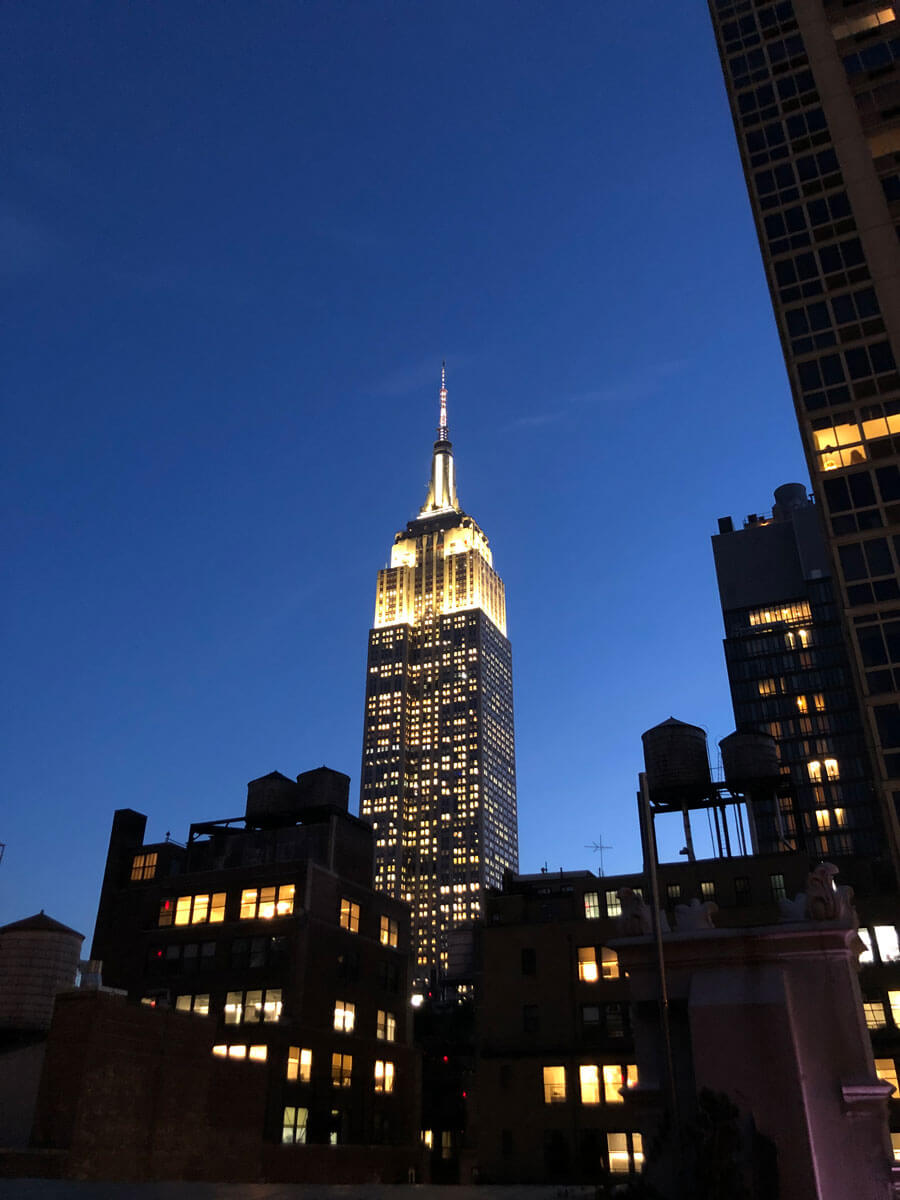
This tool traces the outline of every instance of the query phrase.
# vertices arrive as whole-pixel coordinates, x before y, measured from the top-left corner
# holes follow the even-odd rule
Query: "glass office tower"
[[[849,646],[854,683],[865,718],[877,789],[877,819],[884,831],[886,850],[897,864],[900,787],[900,378],[896,365],[900,348],[900,24],[895,7],[882,3],[829,3],[824,0],[709,0],[749,194],[815,496],[822,515],[834,583]]]

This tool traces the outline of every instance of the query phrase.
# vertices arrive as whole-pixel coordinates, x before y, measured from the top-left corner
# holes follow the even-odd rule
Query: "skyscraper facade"
[[[866,719],[886,845],[897,863],[900,796],[900,375],[896,366],[900,352],[900,23],[896,6],[862,1],[851,5],[823,0],[709,0],[751,203],[813,487],[821,513],[857,689]]]
[[[411,905],[417,975],[420,979],[447,970],[449,932],[455,926],[482,919],[485,887],[500,886],[504,871],[518,869],[511,649],[506,634],[505,587],[493,568],[488,540],[475,521],[460,508],[447,421],[447,392],[442,372],[439,421],[427,498],[417,517],[395,536],[389,566],[378,573],[374,625],[369,636],[362,764],[360,814],[374,828],[376,847],[375,887]]]
[[[794,849],[831,859],[851,854],[874,856],[883,845],[883,832],[873,791],[863,725],[831,577],[831,569],[816,509],[803,484],[788,484],[776,489],[772,515],[752,515],[736,530],[730,517],[719,520],[719,532],[712,540],[725,629],[725,654],[737,730],[762,730],[776,739],[783,772],[789,773],[792,786],[780,795],[754,796],[751,803],[755,849],[762,854]]]

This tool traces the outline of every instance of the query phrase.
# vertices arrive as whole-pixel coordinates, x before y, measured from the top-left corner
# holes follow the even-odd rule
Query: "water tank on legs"
[[[56,993],[74,987],[84,936],[41,913],[0,928],[0,1030],[47,1030],[50,1026]]]
[[[754,731],[742,732],[738,731],[730,734],[719,742],[726,782],[739,791],[750,790],[754,783],[773,779],[779,775],[779,761],[776,740],[767,733]]]
[[[707,793],[711,786],[706,733],[702,728],[671,718],[642,734],[646,775],[651,797],[655,800],[698,797]]]

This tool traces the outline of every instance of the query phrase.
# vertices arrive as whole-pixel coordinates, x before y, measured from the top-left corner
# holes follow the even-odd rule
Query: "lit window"
[[[805,696],[802,695],[797,697],[797,708],[800,713],[804,714],[808,712],[807,700]]]
[[[617,894],[616,890],[607,890],[605,896],[606,900],[607,916],[612,917],[618,916],[622,914],[621,902]]]
[[[833,758],[826,758],[824,761],[824,765],[826,776],[829,781],[834,781],[839,779],[839,769],[837,760]]]
[[[817,827],[820,831],[824,831],[830,829],[831,820],[829,811],[826,809],[821,810],[816,810],[815,814]]]
[[[335,1052],[332,1056],[332,1086],[346,1088],[351,1087],[352,1077],[352,1056]]]
[[[240,919],[271,919],[277,916],[292,915],[296,885],[289,884],[255,889],[245,889],[241,895]]]
[[[287,1072],[288,1081],[307,1083],[311,1081],[312,1050],[291,1046],[288,1051]]]
[[[340,904],[340,926],[345,929],[354,933],[358,933],[359,929],[360,907],[359,905],[346,898],[342,898]]]
[[[226,893],[179,896],[174,904],[174,925],[179,926],[203,923],[219,923],[224,921]],[[160,906],[159,925],[172,925],[172,905],[171,900],[164,900]]]
[[[822,781],[822,764],[818,761],[811,761],[807,763],[808,778],[812,782],[817,783]]]
[[[393,1092],[394,1084],[394,1063],[389,1061],[376,1060],[374,1067],[374,1089],[376,1093],[389,1093]]]
[[[425,1148],[431,1150],[433,1147],[433,1131],[429,1129],[421,1131],[421,1139]]]
[[[868,929],[864,927],[860,927],[857,932],[864,945],[864,949],[859,956],[859,963],[863,965],[869,964],[874,962],[874,958],[873,945],[871,935]]]
[[[889,990],[888,998],[894,1023],[900,1029],[900,990]]]
[[[596,892],[586,892],[584,895],[584,915],[586,919],[599,919],[600,913],[599,894]]]
[[[891,1084],[894,1089],[895,1095],[900,1094],[900,1085],[898,1085],[898,1076],[895,1062],[893,1058],[876,1058],[874,1061],[876,1073],[879,1079]]]
[[[378,1010],[377,1014],[376,1031],[377,1039],[393,1042],[396,1038],[396,1019],[393,1013],[383,1010]]]
[[[380,944],[396,947],[398,944],[398,925],[397,921],[383,915],[380,921]],[[359,910],[357,905],[357,929],[358,923]]]
[[[543,1077],[544,1103],[549,1104],[566,1102],[566,1079],[564,1066],[543,1067]]]
[[[579,947],[577,952],[578,956],[578,976],[579,980],[592,983],[598,980],[599,974],[595,947]]]
[[[609,1171],[614,1174],[628,1174],[631,1170],[631,1156],[629,1150],[627,1133],[617,1133],[609,1132],[607,1136],[607,1144],[609,1164]]]
[[[776,690],[775,679],[758,680],[758,694],[761,696],[770,696],[775,694]]]
[[[135,855],[132,862],[131,879],[133,881],[149,880],[155,877],[157,866],[157,852]]]
[[[615,979],[619,978],[619,967],[617,955],[615,951],[605,946],[601,948],[601,957],[602,979]]]
[[[349,1033],[353,1032],[355,1021],[355,1003],[339,1000],[335,1002],[334,1017],[334,1030],[341,1032]]]
[[[250,990],[246,992],[227,992],[225,1008],[225,1024],[253,1024],[262,1022],[271,1023],[280,1021],[282,1007],[282,989],[269,989],[265,990]]]
[[[842,808],[835,808],[833,811],[834,824],[839,827],[844,827],[846,824],[846,811]]]
[[[581,1101],[582,1105],[595,1105],[600,1103],[600,1093],[599,1070],[597,1065],[587,1064],[579,1066],[579,1078]]]
[[[894,1161],[900,1162],[900,1132],[891,1132],[891,1143]]]
[[[835,39],[840,39],[862,33],[893,21],[896,15],[893,6],[886,6],[878,11],[858,16],[847,17],[833,24],[831,28]]]
[[[208,1016],[209,1012],[209,995],[205,994],[189,995],[177,995],[176,1000],[175,1007],[177,1011],[190,1012],[196,1015]]]
[[[625,1079],[625,1073],[622,1067],[617,1065],[603,1065],[604,1098],[607,1103],[623,1103],[623,1098],[619,1091],[624,1087]]]
[[[233,1044],[218,1044],[213,1046],[212,1053],[218,1057],[226,1057],[236,1060],[244,1060],[248,1059],[259,1062],[265,1062],[267,1058],[267,1045],[252,1045],[248,1047],[246,1043]]]
[[[885,1027],[887,1023],[884,1003],[879,1001],[865,1001],[863,1005],[867,1029],[876,1030]]]
[[[824,711],[825,707],[824,694],[815,694],[813,697],[814,706],[816,711]]]
[[[303,1108],[291,1106],[285,1106],[283,1116],[283,1123],[282,1144],[305,1144],[307,1139],[308,1108]]]
[[[892,926],[876,926],[874,930],[877,948],[882,963],[890,963],[900,960],[900,947],[896,928]]]

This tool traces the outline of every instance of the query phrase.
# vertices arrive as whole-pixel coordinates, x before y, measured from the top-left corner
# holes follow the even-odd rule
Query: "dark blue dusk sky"
[[[436,419],[440,360],[446,358],[461,503],[487,531],[506,590],[514,658],[521,869],[598,867],[588,844],[604,837],[607,872],[639,867],[634,795],[644,729],[671,715],[705,725],[716,740],[732,729],[709,538],[719,516],[767,509],[775,485],[806,477],[705,3],[646,0],[640,4],[490,0],[99,3],[7,0],[0,14],[4,166],[0,218],[6,429],[5,741],[0,923],[43,909],[90,935],[113,809],[131,806],[149,815],[148,837],[185,836],[189,822],[242,814],[246,781],[277,768],[288,775],[324,763],[350,773],[354,807],[358,786],[367,631],[372,620],[376,571],[423,498]]]

